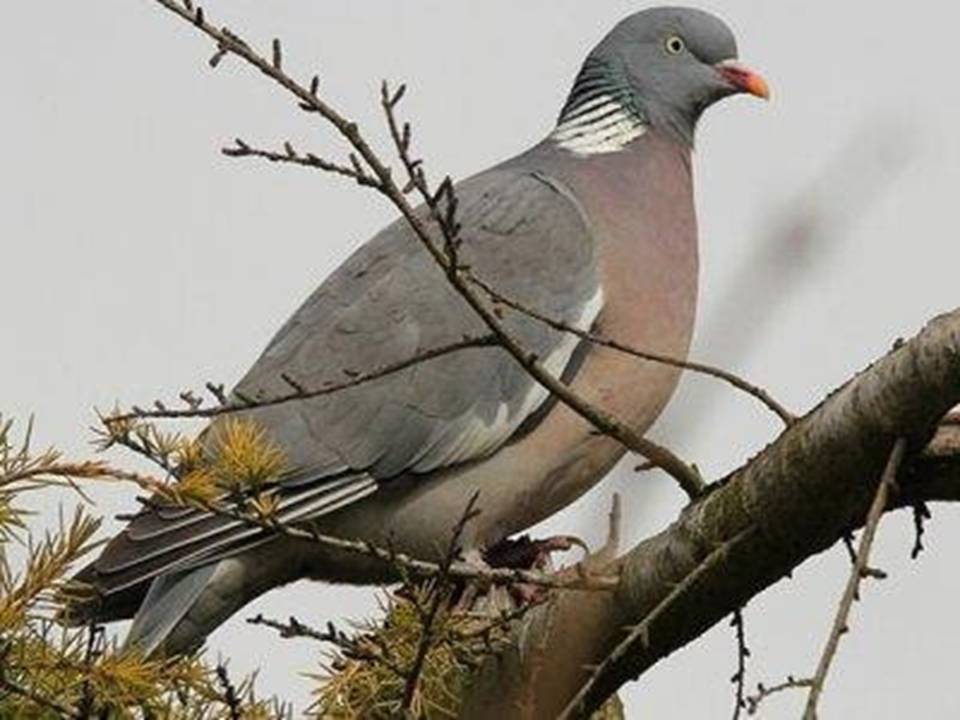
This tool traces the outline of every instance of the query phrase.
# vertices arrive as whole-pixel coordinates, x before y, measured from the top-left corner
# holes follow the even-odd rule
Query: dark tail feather
[[[71,579],[71,587],[64,595],[64,608],[58,615],[59,620],[69,625],[84,625],[92,622],[103,623],[129,619],[135,615],[148,591],[151,581],[149,579],[118,592],[107,594],[100,592],[95,563],[90,563]]]

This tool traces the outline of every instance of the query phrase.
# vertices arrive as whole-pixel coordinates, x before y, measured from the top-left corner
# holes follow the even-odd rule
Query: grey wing
[[[246,411],[284,451],[291,471],[274,490],[281,499],[282,519],[292,522],[332,512],[375,491],[378,484],[400,475],[423,474],[495,453],[548,398],[548,394],[500,347],[465,348],[339,393]],[[327,279],[281,329],[234,391],[255,399],[290,393],[286,377],[309,389],[342,382],[352,373],[372,370],[463,339],[488,334],[486,327],[451,286],[404,221],[398,221],[375,236]],[[581,328],[590,327],[602,304],[592,232],[582,210],[564,187],[539,174],[494,169],[458,185],[463,242],[460,258],[501,292],[541,312]],[[115,587],[127,587],[166,572],[204,564],[270,538],[252,527],[195,511],[170,508],[145,510],[111,544],[96,563],[97,577]],[[518,313],[507,313],[503,324],[558,377],[566,368],[578,343],[576,336],[560,333]]]

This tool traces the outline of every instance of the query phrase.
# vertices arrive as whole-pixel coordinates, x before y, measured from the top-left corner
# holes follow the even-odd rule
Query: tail
[[[164,574],[119,593],[71,602],[61,619],[69,623],[106,622],[133,617],[133,622],[123,647],[137,650],[147,657],[159,657],[189,653],[199,648],[209,634],[233,614],[262,593],[296,578],[298,564],[287,556],[282,539],[275,538],[259,547],[201,566]],[[82,581],[94,571],[85,568],[75,579]]]
[[[99,580],[95,562],[91,562],[72,578],[63,598],[65,605],[58,615],[58,620],[68,625],[78,626],[93,623],[107,623],[131,618],[135,615],[148,591],[151,584],[149,580],[127,587],[121,591],[110,593],[104,592]]]
[[[210,633],[249,602],[269,590],[297,579],[300,575],[299,564],[289,551],[293,549],[283,538],[274,538],[260,546],[200,567],[160,576],[152,582],[135,617],[125,643],[126,647],[139,649],[146,657],[168,656],[190,652],[199,648]]]
[[[106,622],[133,617],[134,621],[127,643],[150,655],[183,653],[198,647],[209,633],[253,598],[274,587],[297,579],[301,566],[302,544],[232,517],[155,500],[144,503],[144,507],[107,545],[99,557],[74,578],[93,590],[70,599],[61,619],[71,623]],[[277,500],[276,522],[294,523],[332,513],[377,491],[377,482],[367,474],[342,471],[329,476],[291,475],[270,491]]]
[[[146,657],[186,653],[198,648],[209,633],[226,619],[237,607],[232,607],[225,613],[216,610],[230,604],[223,592],[218,592],[218,579],[222,585],[225,578],[236,571],[230,564],[235,560],[227,559],[196,569],[160,576],[152,582],[136,615],[124,644],[125,648],[139,650]]]

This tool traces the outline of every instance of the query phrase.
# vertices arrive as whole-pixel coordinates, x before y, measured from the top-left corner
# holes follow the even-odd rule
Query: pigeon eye
[[[665,48],[668,53],[672,55],[680,55],[686,48],[686,44],[682,37],[678,35],[673,35],[668,37],[665,43]]]

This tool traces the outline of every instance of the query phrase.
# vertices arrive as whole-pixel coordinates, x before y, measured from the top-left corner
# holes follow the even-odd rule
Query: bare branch
[[[746,663],[751,654],[746,642],[743,608],[739,608],[733,614],[731,625],[735,629],[737,644],[737,670],[731,680],[736,686],[733,720],[739,720],[742,710],[748,706],[745,695],[746,673]]]
[[[453,531],[446,551],[440,565],[440,572],[433,578],[429,608],[421,615],[421,635],[412,665],[406,677],[403,697],[401,707],[405,713],[409,713],[412,707],[426,658],[433,645],[434,637],[434,626],[439,612],[444,603],[449,602],[448,587],[451,576],[450,569],[459,556],[462,537],[468,523],[478,515],[477,502],[479,498],[479,490],[470,499]]]
[[[241,720],[243,713],[240,700],[236,688],[230,678],[227,667],[223,662],[219,662],[216,667],[216,677],[222,691],[222,701],[226,706],[230,720]]]
[[[865,521],[877,491],[877,480],[887,464],[896,438],[909,437],[911,445],[927,449],[906,461],[899,477],[899,492],[889,499],[887,509],[909,507],[918,501],[960,501],[960,431],[954,427],[938,427],[941,417],[960,400],[960,314],[960,310],[935,318],[914,338],[882,358],[837,390],[744,466],[711,487],[711,492],[684,510],[670,528],[639,543],[618,561],[622,583],[615,594],[558,594],[550,621],[567,630],[546,639],[544,680],[528,675],[519,653],[498,664],[486,663],[465,703],[465,717],[509,716],[509,709],[532,693],[537,699],[537,717],[556,717],[570,701],[570,687],[580,687],[589,674],[592,690],[580,706],[583,714],[596,709],[619,687],[691,641],[812,556],[828,548]],[[624,623],[641,624],[655,608],[661,608],[645,643],[637,641],[619,662],[609,662],[610,653],[622,645]],[[544,642],[545,613],[536,610],[522,627],[525,646]],[[734,543],[710,571],[703,568],[705,560],[721,545],[752,529],[757,533],[751,542]],[[686,578],[695,573],[702,575],[700,582],[689,583]],[[678,596],[674,591],[680,583],[688,588]],[[668,595],[675,598],[669,608],[662,603]],[[597,673],[597,663],[605,663],[605,670]]]
[[[272,66],[278,71],[282,71],[282,52],[281,43],[278,38],[274,38],[272,42]]]
[[[901,438],[896,441],[887,464],[882,475],[877,491],[868,513],[866,523],[856,556],[856,561],[851,571],[833,623],[832,628],[811,684],[804,714],[804,720],[817,720],[817,704],[824,687],[825,681],[838,648],[841,636],[848,630],[848,621],[853,603],[858,595],[858,589],[862,580],[867,574],[870,551],[875,538],[880,519],[888,506],[890,496],[895,486],[897,474],[906,450],[906,440]]]
[[[191,497],[190,504],[210,513],[238,521],[291,538],[317,543],[333,549],[372,557],[394,567],[401,568],[414,577],[432,578],[444,571],[438,563],[421,560],[362,541],[345,539],[322,534],[311,524],[291,526],[251,512],[245,512],[218,502],[211,502]],[[569,572],[546,575],[536,571],[508,568],[490,568],[459,560],[452,563],[447,571],[450,576],[469,581],[478,581],[504,585],[523,583],[546,588],[586,590],[610,592],[617,588],[620,579],[616,576]],[[165,497],[171,494],[171,485],[137,474],[110,469],[109,477],[135,484],[149,492]]]
[[[622,501],[619,493],[614,493],[611,502],[611,508],[608,514],[607,536],[603,547],[589,558],[590,565],[603,568],[613,562],[620,551],[622,540]]]
[[[471,272],[467,272],[469,280],[479,287],[495,301],[515,310],[557,330],[571,334],[593,344],[609,348],[640,359],[679,368],[721,380],[755,398],[780,418],[788,426],[795,421],[796,417],[771,396],[769,392],[733,373],[711,365],[646,351],[596,333],[583,330],[534,310],[496,290],[492,285]]]
[[[5,640],[0,647],[0,689],[3,693],[0,698],[9,694],[13,694],[27,699],[46,709],[51,710],[61,717],[72,717],[76,712],[73,708],[69,708],[55,700],[39,693],[30,688],[23,686],[7,677],[6,672],[8,657],[11,650],[10,641]]]
[[[22,686],[6,678],[0,672],[0,690],[4,690],[4,694],[14,694],[25,698],[35,703],[41,707],[56,712],[60,717],[67,718],[75,716],[74,711],[67,707],[28,688]]]
[[[355,165],[348,166],[325,160],[312,153],[299,153],[288,143],[283,153],[253,147],[237,138],[233,147],[224,147],[221,151],[223,155],[236,158],[253,157],[261,158],[271,162],[303,166],[342,176],[354,180],[360,185],[373,186],[377,183],[366,173]]]
[[[589,717],[590,713],[586,703],[600,678],[607,674],[614,665],[624,659],[636,645],[645,646],[649,645],[649,630],[662,614],[670,609],[677,600],[685,594],[723,560],[731,549],[753,535],[753,530],[748,528],[730,540],[716,547],[680,582],[638,623],[630,628],[626,636],[593,671],[587,681],[574,696],[560,715],[558,720],[566,720]]]
[[[768,687],[762,683],[758,683],[756,694],[746,697],[748,715],[752,716],[756,714],[762,702],[773,695],[783,692],[787,690],[809,688],[813,681],[808,678],[797,679],[791,675],[784,682]]]
[[[338,643],[340,636],[331,622],[326,631],[320,631],[303,623],[293,616],[285,623],[265,617],[262,613],[246,619],[246,623],[252,625],[261,625],[276,630],[282,638],[306,638],[322,642]]]
[[[923,538],[925,531],[925,524],[927,520],[931,519],[932,515],[928,505],[922,501],[917,501],[912,505],[912,509],[915,537],[914,543],[910,553],[911,559],[916,559],[925,549]]]
[[[307,400],[336,393],[380,379],[427,361],[470,348],[492,347],[498,344],[492,334],[480,337],[468,337],[455,342],[422,351],[409,358],[385,365],[378,369],[362,373],[345,372],[352,375],[351,380],[316,388],[308,389],[288,375],[281,378],[292,387],[292,392],[263,399],[241,398],[239,402],[229,400],[220,389],[221,402],[218,407],[189,407],[181,409],[145,410],[135,408],[130,412],[103,418],[108,425],[135,420],[209,418],[297,401]]]

